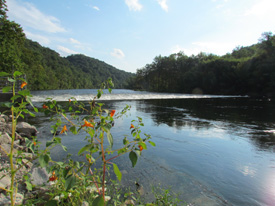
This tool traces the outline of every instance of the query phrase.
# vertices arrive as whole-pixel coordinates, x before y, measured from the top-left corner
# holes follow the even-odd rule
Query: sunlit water
[[[156,147],[148,146],[148,150],[144,150],[135,168],[131,169],[131,164],[127,156],[116,159],[116,162],[122,171],[124,184],[131,186],[137,181],[144,186],[145,193],[150,200],[151,185],[157,186],[158,184],[179,194],[179,197],[187,202],[196,205],[275,205],[275,156],[274,151],[275,135],[272,131],[275,127],[275,103],[269,99],[253,99],[246,97],[212,96],[149,93],[145,92],[136,92],[129,90],[114,90],[112,94],[103,95],[104,108],[120,110],[127,104],[133,107],[126,118],[116,120],[113,130],[114,142],[114,147],[119,147],[125,134],[130,136],[129,129],[132,118],[136,120],[136,116],[142,117],[145,125],[142,131],[152,135],[152,140],[156,143]],[[66,101],[73,96],[82,101],[89,101],[96,94],[96,90],[65,90],[61,91],[47,91],[33,92],[33,100],[38,107],[46,97],[51,97],[59,101]],[[62,136],[62,141],[68,148],[69,152],[75,154],[73,158],[78,158],[76,154],[85,144],[84,138],[85,134],[81,133],[77,136],[70,135]],[[39,130],[39,137],[43,143],[52,137],[49,130],[51,123],[42,115],[38,115],[33,122]],[[61,150],[56,150],[54,155],[61,158],[66,154]]]

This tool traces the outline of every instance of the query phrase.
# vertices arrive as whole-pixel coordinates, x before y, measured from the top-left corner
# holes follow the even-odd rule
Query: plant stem
[[[14,206],[14,186],[15,174],[13,162],[13,150],[15,138],[16,123],[16,119],[14,117],[14,100],[12,100],[12,105],[11,110],[12,114],[12,136],[11,147],[9,156],[10,162],[11,178],[11,191],[10,195],[11,201],[11,205]],[[13,96],[15,96],[15,83],[13,83]]]

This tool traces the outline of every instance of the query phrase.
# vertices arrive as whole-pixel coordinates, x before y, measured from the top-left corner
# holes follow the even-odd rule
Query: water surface
[[[171,190],[176,192],[187,202],[199,205],[274,205],[275,199],[275,156],[274,152],[275,134],[269,131],[275,130],[275,103],[269,99],[254,99],[246,97],[184,95],[176,94],[162,94],[143,92],[136,92],[129,90],[114,90],[114,94],[103,96],[104,103],[106,108],[120,110],[128,103],[132,108],[127,118],[116,120],[113,130],[114,148],[119,146],[125,134],[130,136],[129,131],[131,120],[137,116],[142,117],[145,125],[142,131],[151,134],[157,147],[148,147],[148,150],[143,151],[136,167],[133,170],[127,156],[115,160],[123,173],[123,182],[132,186],[136,180],[143,186],[149,198],[150,186],[160,184],[164,187],[171,187]],[[33,92],[33,99],[37,105],[41,105],[40,101],[48,95],[58,100],[66,100],[73,96],[80,100],[91,100],[95,90],[64,90],[57,91]],[[85,145],[84,134],[80,134],[79,137],[68,134],[62,138],[63,143],[67,146],[70,152],[76,154],[79,149]],[[40,132],[41,141],[47,141],[51,136],[48,128],[50,124],[47,118],[39,115],[34,121]],[[62,157],[63,152],[59,149],[54,155]]]

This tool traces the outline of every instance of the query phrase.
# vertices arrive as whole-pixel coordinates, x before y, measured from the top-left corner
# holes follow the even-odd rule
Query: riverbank
[[[13,160],[14,168],[18,169],[15,176],[16,181],[18,185],[18,190],[16,194],[16,198],[15,205],[23,205],[24,200],[28,199],[31,195],[28,191],[28,189],[32,189],[32,187],[27,189],[27,185],[26,185],[25,181],[29,176],[30,182],[34,185],[46,185],[48,180],[49,176],[46,171],[40,168],[35,167],[34,163],[33,163],[36,158],[32,150],[27,143],[32,142],[35,144],[33,139],[37,134],[37,129],[33,126],[25,122],[18,122],[16,127],[15,140],[13,146],[13,154],[14,158]],[[2,114],[0,116],[0,205],[9,205],[11,204],[9,192],[8,194],[7,190],[9,190],[11,186],[11,182],[10,165],[9,156],[12,146],[12,130],[11,115],[9,116]]]

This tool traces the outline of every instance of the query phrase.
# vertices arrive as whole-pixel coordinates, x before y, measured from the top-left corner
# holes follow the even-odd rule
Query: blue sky
[[[37,41],[43,46],[48,47],[56,51],[62,56],[80,53],[101,60],[118,68],[126,71],[135,73],[137,69],[144,67],[147,63],[151,63],[156,56],[160,55],[165,56],[182,51],[188,56],[202,52],[223,55],[231,51],[237,46],[247,46],[257,43],[263,32],[271,31],[275,34],[275,0],[7,0],[9,19],[19,23],[23,28],[27,38]]]

